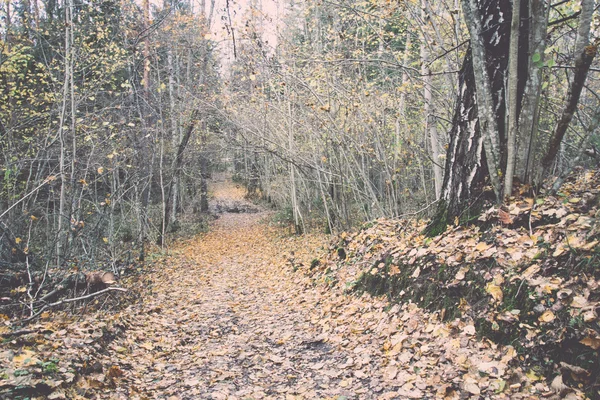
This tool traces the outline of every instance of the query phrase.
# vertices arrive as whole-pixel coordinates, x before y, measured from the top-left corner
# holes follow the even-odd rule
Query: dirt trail
[[[365,297],[359,298],[330,291],[323,285],[315,285],[300,272],[294,272],[287,259],[294,248],[298,259],[313,252],[323,238],[286,238],[277,230],[261,222],[267,214],[259,213],[224,213],[213,225],[210,232],[176,246],[162,268],[151,276],[150,296],[126,311],[131,324],[123,338],[115,340],[108,349],[110,360],[124,375],[116,380],[116,387],[105,393],[106,398],[209,399],[376,399],[432,398],[484,392],[494,393],[496,381],[501,381],[511,355],[495,351],[487,343],[478,343],[464,324],[448,325],[412,306],[394,307],[387,312],[385,302]],[[221,202],[242,201],[242,191],[225,182],[213,186],[214,196]]]
[[[310,322],[319,295],[313,290],[308,292],[289,266],[281,269],[289,254],[273,231],[260,222],[265,216],[264,212],[254,213],[224,213],[211,228],[209,233],[177,246],[164,269],[154,280],[153,296],[144,302],[133,327],[127,332],[128,338],[121,345],[122,370],[127,371],[117,390],[128,397],[136,391],[151,398],[245,398],[284,397],[287,392],[302,392],[308,397],[341,393],[339,389],[327,388],[330,378],[315,371],[314,366],[324,360],[332,360],[343,365],[347,357],[322,340],[319,328]],[[220,205],[242,202],[243,191],[225,182],[214,186],[214,194]]]

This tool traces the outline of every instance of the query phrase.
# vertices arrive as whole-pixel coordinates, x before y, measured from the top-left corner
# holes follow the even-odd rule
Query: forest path
[[[225,213],[212,225],[209,233],[174,246],[164,268],[153,277],[152,297],[146,298],[137,310],[134,325],[126,332],[127,338],[121,342],[116,355],[125,374],[116,391],[128,397],[139,397],[184,399],[257,398],[285,398],[289,392],[311,398],[340,394],[345,391],[338,385],[344,375],[342,370],[320,372],[326,360],[342,367],[350,356],[337,350],[319,337],[321,329],[311,322],[320,299],[316,290],[307,290],[305,278],[293,273],[288,261],[289,249],[281,248],[285,238],[278,237],[276,231],[262,222],[267,213]],[[244,190],[227,181],[213,184],[211,190],[215,196],[210,208],[220,210],[247,205],[243,198]],[[291,243],[299,239],[290,238]]]
[[[151,295],[127,310],[131,324],[124,337],[116,340],[109,348],[111,363],[124,373],[106,398],[207,399],[395,399],[454,396],[463,391],[475,394],[481,384],[481,375],[464,366],[455,365],[456,361],[472,364],[487,362],[492,375],[504,364],[497,362],[502,355],[477,342],[468,330],[452,332],[452,328],[413,306],[395,307],[386,312],[386,302],[367,297],[359,298],[329,290],[322,284],[316,285],[301,272],[294,272],[288,260],[291,251],[295,249],[297,259],[314,253],[319,244],[325,243],[322,237],[287,237],[262,221],[268,214],[260,213],[224,213],[213,225],[208,233],[176,245],[162,267],[151,275]],[[242,202],[243,191],[227,181],[211,187],[218,203]],[[493,379],[489,373],[484,384],[491,392]]]

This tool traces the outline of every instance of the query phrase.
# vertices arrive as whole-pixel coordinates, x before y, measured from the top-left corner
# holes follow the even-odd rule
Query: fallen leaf
[[[482,252],[483,252],[491,247],[493,245],[488,244],[484,242],[479,242],[477,246],[476,245],[475,250]]]
[[[462,280],[465,278],[466,272],[468,272],[470,268],[465,266],[463,268],[462,266],[456,274],[455,277],[456,280]]]
[[[503,298],[503,293],[501,288],[497,285],[492,283],[488,283],[486,287],[486,291],[493,297],[494,301],[499,303],[502,302]]]
[[[570,304],[571,307],[576,308],[582,308],[588,305],[588,303],[587,299],[581,296],[574,296]]]
[[[468,392],[474,395],[480,395],[481,393],[479,386],[475,380],[467,378],[464,383],[464,389]]]
[[[555,317],[554,313],[550,310],[546,310],[538,319],[540,322],[547,323],[554,321]]]
[[[600,347],[600,338],[588,336],[580,341],[580,343],[585,345],[597,351]]]
[[[467,325],[463,328],[463,332],[468,335],[472,335],[471,336],[476,334],[476,328],[472,325]]]
[[[389,365],[391,366],[386,367],[384,371],[383,376],[384,380],[390,381],[394,379],[398,373],[398,367],[394,365]]]

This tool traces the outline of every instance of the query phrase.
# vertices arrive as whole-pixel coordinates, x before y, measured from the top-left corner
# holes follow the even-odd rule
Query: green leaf
[[[555,64],[555,60],[552,58],[550,59],[546,62],[546,66],[549,68],[552,68]]]
[[[532,61],[535,63],[539,62],[541,59],[541,55],[538,53],[534,53],[532,57]]]

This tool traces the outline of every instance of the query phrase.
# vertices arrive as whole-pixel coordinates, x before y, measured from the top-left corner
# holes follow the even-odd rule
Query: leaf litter
[[[595,320],[595,287],[587,276],[584,284],[544,273],[545,266],[538,255],[541,236],[556,247],[547,246],[555,254],[563,243],[582,252],[592,252],[597,222],[575,214],[577,203],[546,200],[541,205],[527,200],[507,212],[513,224],[526,213],[552,217],[562,233],[546,225],[537,226],[533,235],[506,225],[507,216],[491,210],[482,217],[499,220],[487,236],[476,227],[454,228],[432,240],[420,236],[420,223],[383,220],[354,234],[342,233],[331,246],[324,235],[289,236],[267,223],[268,212],[224,212],[208,233],[173,245],[169,256],[158,260],[140,282],[139,301],[118,312],[88,314],[77,320],[56,314],[31,327],[33,333],[3,340],[0,388],[5,399],[20,393],[35,393],[29,398],[164,399],[341,399],[583,398],[582,391],[563,382],[563,377],[589,376],[589,370],[561,362],[560,373],[550,381],[526,366],[516,346],[498,344],[481,335],[475,314],[467,312],[448,321],[443,309],[429,311],[409,299],[395,305],[388,296],[357,295],[349,290],[363,274],[402,277],[408,265],[410,280],[430,279],[429,271],[438,257],[453,268],[448,286],[461,286],[473,272],[475,261],[492,257],[499,263],[485,275],[482,289],[496,308],[508,300],[503,288],[517,276],[537,293],[555,296],[591,322]],[[243,190],[227,182],[214,185],[215,197],[226,203],[243,204]],[[520,316],[512,310],[485,309],[490,322],[516,324]],[[539,324],[552,324],[560,312],[545,305],[536,318]],[[600,339],[592,328],[580,343],[594,350],[600,348]],[[340,261],[339,242],[349,253]],[[456,307],[466,311],[472,306],[461,301]],[[531,326],[532,339],[538,335],[539,327]]]

